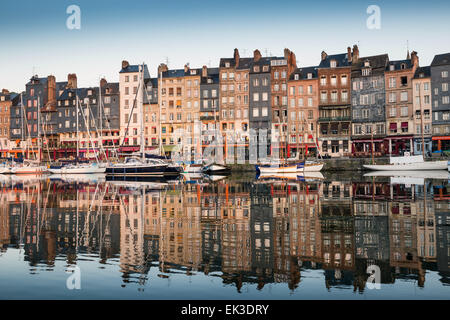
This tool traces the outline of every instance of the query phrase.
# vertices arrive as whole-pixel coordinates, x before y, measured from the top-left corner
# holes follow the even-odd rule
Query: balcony
[[[318,121],[321,122],[341,121],[350,121],[351,119],[351,117],[349,116],[343,116],[341,117],[319,117]]]

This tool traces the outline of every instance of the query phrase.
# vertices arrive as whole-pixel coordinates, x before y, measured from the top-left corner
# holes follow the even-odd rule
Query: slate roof
[[[431,67],[429,66],[424,66],[426,67],[421,67],[417,68],[415,73],[414,78],[427,78],[431,77]]]
[[[69,89],[65,89],[58,99],[56,100],[64,100],[71,99],[77,96],[80,100],[83,99],[88,96],[88,90],[92,90],[93,92],[92,96],[97,96],[98,94],[98,87],[92,87],[90,88],[85,88]],[[69,97],[69,93],[72,92],[74,95],[71,97]]]
[[[390,61],[386,68],[386,71],[391,71],[390,68],[391,65],[394,65],[394,71],[401,70],[403,69],[401,67],[403,63],[405,65],[405,69],[409,69],[413,67],[411,60],[409,59],[405,60],[402,60]]]
[[[121,73],[130,73],[139,72],[139,66],[141,65],[129,65],[128,67],[124,68],[123,68],[118,72]],[[144,64],[144,79],[146,79],[150,78],[150,74],[148,70],[148,68],[146,64]]]
[[[446,53],[442,54],[436,55],[435,56],[431,64],[431,66],[448,65],[450,64],[450,53]]]
[[[299,80],[303,80],[308,79],[308,74],[311,73],[312,75],[312,79],[317,79],[318,75],[317,68],[319,67],[315,66],[312,66],[308,67],[296,68],[290,76],[290,80],[295,80],[295,76],[296,74],[299,75]]]
[[[337,64],[336,65],[337,68],[342,67],[347,67],[351,65],[348,60],[347,53],[342,53],[344,54],[327,55],[327,57],[323,60],[320,63],[318,67],[319,68],[330,68],[330,63],[332,60],[336,60]]]
[[[353,62],[352,67],[352,77],[360,77],[361,75],[361,71],[364,67],[365,62],[368,61],[372,70],[371,75],[378,74],[383,74],[386,69],[389,62],[389,59],[388,54],[383,54],[381,55],[372,56],[364,57],[360,57],[357,62]]]

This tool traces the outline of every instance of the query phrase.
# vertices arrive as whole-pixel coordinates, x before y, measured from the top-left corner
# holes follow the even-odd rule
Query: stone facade
[[[352,92],[351,96],[352,106],[352,155],[357,156],[370,156],[368,155],[380,156],[385,154],[383,140],[386,136],[385,125],[385,88],[384,73],[389,61],[388,54],[374,56],[353,58],[352,63]],[[372,141],[374,145],[372,149]]]
[[[444,54],[436,55],[431,64],[431,77],[432,99],[432,105],[433,145],[433,150],[442,151],[450,151],[450,95],[449,91],[450,81],[450,53],[446,53]]]
[[[431,84],[430,67],[418,67],[413,80],[413,102],[414,124],[414,154],[423,154],[422,141],[422,130],[423,132],[423,138],[425,146],[425,155],[430,156],[432,151],[432,142],[431,137],[432,133],[431,102]]]

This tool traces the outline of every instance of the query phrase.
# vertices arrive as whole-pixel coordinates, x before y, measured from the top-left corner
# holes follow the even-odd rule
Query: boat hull
[[[47,170],[47,168],[43,167],[35,167],[29,166],[31,167],[25,166],[27,167],[14,167],[11,169],[11,173],[14,174],[33,174],[37,175],[44,174]]]
[[[323,167],[323,163],[310,163],[300,163],[289,165],[266,165],[256,166],[257,171],[264,173],[296,173],[313,172],[317,172],[321,171]]]
[[[123,166],[117,165],[115,166],[108,166],[105,172],[107,175],[114,176],[127,176],[131,177],[132,176],[136,177],[143,176],[154,176],[163,177],[165,174],[167,166],[166,165],[156,166]]]
[[[7,174],[11,173],[11,169],[8,167],[0,167],[0,174]]]
[[[428,170],[447,170],[448,166],[447,161],[430,161],[428,162],[408,163],[400,164],[372,165],[363,165],[363,167],[370,170],[383,171],[405,171]]]

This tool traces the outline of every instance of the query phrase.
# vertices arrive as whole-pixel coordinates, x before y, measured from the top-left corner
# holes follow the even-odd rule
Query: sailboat
[[[95,153],[96,162],[86,163],[79,163],[69,164],[57,166],[56,165],[52,166],[48,169],[51,173],[56,174],[97,174],[106,172],[106,167],[99,164],[97,155]],[[79,107],[79,99],[77,93],[76,98],[76,125],[77,131],[76,129],[77,141],[77,159],[79,159],[79,126],[78,122],[79,110],[82,110]],[[89,138],[91,143],[91,137],[89,131],[89,129],[86,125],[87,129]],[[83,119],[87,125],[87,122],[83,113]]]
[[[318,172],[322,170],[324,163],[320,162],[312,161],[308,161],[307,162],[305,158],[304,161],[300,161],[294,160],[294,162],[290,162],[289,160],[284,159],[283,163],[279,160],[274,161],[270,161],[267,163],[260,163],[259,165],[255,165],[256,171],[262,174],[266,174],[283,173],[283,174],[290,173]],[[281,122],[280,127],[281,129]]]
[[[163,161],[159,161],[158,159],[146,159],[144,147],[145,146],[144,133],[143,126],[144,128],[143,119],[143,97],[144,85],[143,78],[144,70],[144,65],[139,66],[139,81],[137,91],[137,99],[133,105],[132,113],[137,101],[138,111],[140,115],[140,157],[135,156],[127,157],[123,163],[109,164],[106,168],[106,174],[110,176],[142,177],[163,177],[169,164]]]
[[[447,160],[433,161],[425,161],[424,157],[425,151],[424,133],[423,114],[421,100],[419,97],[419,101],[421,117],[421,127],[422,149],[422,155],[411,156],[408,151],[404,156],[396,157],[390,157],[390,163],[388,164],[378,165],[374,164],[374,159],[371,165],[363,165],[363,167],[370,170],[387,171],[411,171],[434,170],[448,170],[449,164]],[[420,85],[419,87],[419,96],[420,98]]]
[[[38,159],[34,160],[28,159],[24,159],[22,163],[14,163],[10,168],[10,173],[15,174],[32,174],[39,175],[44,173],[48,170],[46,167],[41,165],[40,160],[41,150],[41,146],[38,142]],[[40,141],[40,100],[38,96],[38,105],[37,116],[38,126],[37,124],[38,132],[38,141]],[[22,122],[25,118],[24,115],[25,113],[22,95],[21,93],[21,104],[23,112],[22,113]],[[29,149],[30,134],[27,130],[28,135],[27,140],[27,149]],[[28,124],[27,127],[28,129]],[[22,134],[23,136],[23,131]]]

